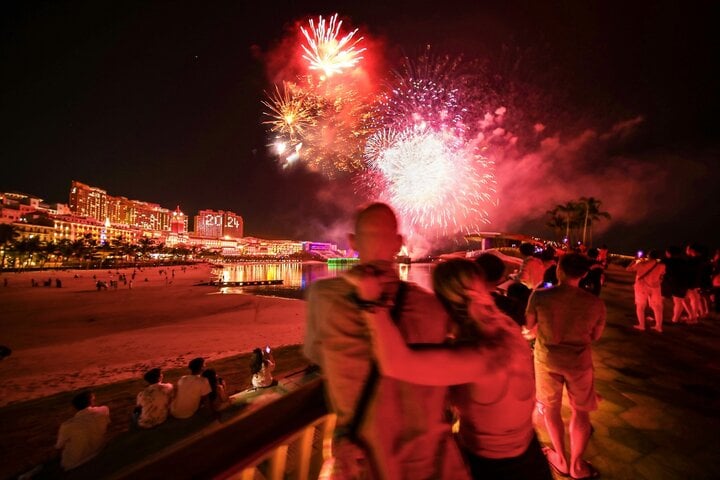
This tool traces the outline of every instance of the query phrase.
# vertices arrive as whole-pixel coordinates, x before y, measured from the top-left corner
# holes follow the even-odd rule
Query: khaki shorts
[[[597,409],[598,405],[597,395],[594,386],[594,373],[592,367],[581,371],[573,371],[569,369],[551,368],[541,363],[536,363],[535,368],[537,401],[546,408],[559,409],[562,403],[563,386],[567,386],[568,396],[571,408],[580,411],[592,411]]]

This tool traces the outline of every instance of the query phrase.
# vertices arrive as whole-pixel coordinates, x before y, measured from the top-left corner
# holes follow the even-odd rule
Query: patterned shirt
[[[139,426],[145,428],[152,428],[164,422],[167,418],[168,413],[174,390],[173,385],[168,383],[157,383],[148,386],[137,395],[137,405],[142,407],[141,413],[138,422]]]

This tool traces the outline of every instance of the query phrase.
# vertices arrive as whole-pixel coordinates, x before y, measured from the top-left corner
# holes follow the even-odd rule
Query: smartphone
[[[266,353],[270,353],[270,349],[271,350],[269,346],[266,346],[265,349]]]
[[[543,285],[544,288],[549,288],[553,287],[553,286],[552,282],[544,282]]]
[[[644,252],[642,250],[638,250],[637,254],[637,258],[643,258]]]

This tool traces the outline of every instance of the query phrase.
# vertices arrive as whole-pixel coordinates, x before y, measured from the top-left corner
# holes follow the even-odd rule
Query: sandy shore
[[[81,270],[10,273],[0,274],[0,343],[13,349],[12,355],[0,363],[0,381],[4,385],[0,395],[0,405],[47,396],[60,392],[136,378],[151,367],[173,368],[182,367],[193,357],[202,356],[214,360],[248,351],[267,344],[276,346],[301,343],[304,330],[305,306],[303,301],[235,294],[218,294],[217,288],[194,286],[211,278],[209,264],[195,267],[156,267],[137,272],[132,288],[120,281],[117,289],[97,291],[95,274],[100,281],[118,280],[118,272]],[[32,278],[41,283],[52,279],[52,287],[31,287]],[[118,271],[130,280],[132,269]],[[62,283],[62,288],[56,288],[57,277]]]

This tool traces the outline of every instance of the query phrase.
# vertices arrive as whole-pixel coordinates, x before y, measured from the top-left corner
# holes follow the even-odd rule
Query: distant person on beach
[[[208,396],[209,404],[211,408],[214,412],[219,412],[224,410],[231,406],[230,398],[227,392],[225,381],[218,375],[214,369],[206,369],[201,376],[207,379],[211,389],[211,391]]]
[[[683,311],[687,309],[689,316],[686,323],[697,323],[697,319],[692,316],[689,304],[686,299],[690,282],[687,261],[683,258],[681,248],[676,246],[671,246],[666,249],[666,257],[664,260],[666,270],[661,284],[661,288],[664,298],[672,298],[673,306],[673,314],[671,320],[672,324],[680,322]]]
[[[267,346],[264,350],[260,348],[255,348],[252,354],[250,368],[252,377],[251,382],[253,388],[265,388],[273,385],[274,381],[272,373],[275,367],[275,362],[269,346]]]
[[[595,392],[591,343],[599,339],[605,326],[606,310],[604,303],[596,296],[580,288],[579,283],[588,270],[588,259],[583,254],[565,254],[560,260],[557,271],[559,282],[558,286],[534,291],[529,300],[526,314],[528,330],[536,330],[534,357],[538,409],[543,418],[553,446],[544,450],[551,466],[562,475],[578,478],[594,478],[599,475],[592,465],[582,459],[591,431],[589,412],[597,409],[597,396]],[[565,450],[565,427],[561,414],[564,387],[567,391],[572,415],[569,427],[570,457],[568,462]]]
[[[201,376],[204,366],[204,360],[201,356],[190,361],[188,367],[191,373],[180,378],[177,385],[175,397],[171,403],[170,412],[173,417],[180,419],[184,419],[192,417],[198,410],[202,402],[211,392],[211,388],[207,379]]]
[[[307,324],[304,345],[304,356],[319,366],[325,378],[327,398],[332,411],[338,415],[333,449],[336,465],[353,478],[362,474],[385,480],[441,478],[446,479],[462,479],[468,477],[445,415],[447,387],[416,385],[380,376],[373,359],[370,337],[363,310],[369,306],[354,295],[355,287],[344,278],[339,277],[315,281],[309,288]],[[430,293],[413,284],[400,281],[394,259],[403,243],[394,211],[384,203],[373,203],[356,213],[353,233],[348,236],[351,247],[359,253],[360,264],[354,268],[377,276],[382,286],[384,301],[395,303],[394,315],[403,338],[408,344],[442,344],[449,330],[449,317],[438,300]]]
[[[137,415],[137,426],[144,428],[152,428],[166,421],[174,391],[173,385],[169,383],[162,383],[163,375],[160,368],[154,368],[145,373],[143,378],[149,385],[137,395],[136,403]]]
[[[652,250],[647,257],[640,257],[627,267],[627,270],[636,272],[634,287],[634,292],[636,308],[636,315],[638,323],[632,327],[643,332],[646,327],[646,319],[645,310],[649,305],[654,314],[655,323],[654,330],[658,332],[662,332],[663,320],[663,299],[661,291],[661,282],[665,272],[665,264],[661,262],[662,254],[657,250]]]
[[[77,412],[72,418],[62,423],[60,427],[55,447],[62,450],[61,459],[61,465],[64,470],[69,470],[81,465],[97,455],[106,442],[105,435],[110,421],[109,410],[108,406],[95,406],[95,394],[90,391],[85,391],[78,394],[73,398],[72,403]]]

